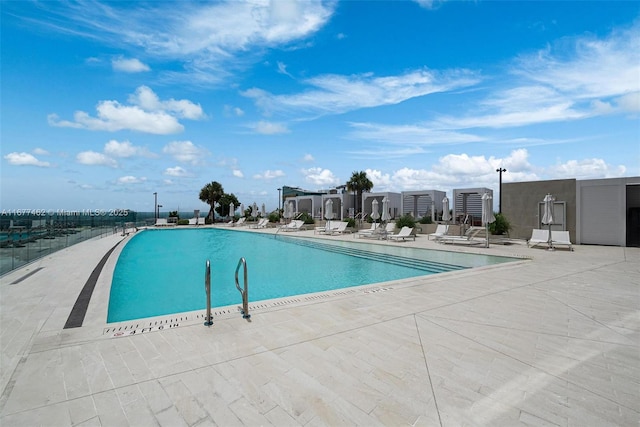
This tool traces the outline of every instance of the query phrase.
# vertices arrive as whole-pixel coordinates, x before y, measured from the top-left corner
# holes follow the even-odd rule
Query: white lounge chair
[[[470,227],[466,232],[464,236],[445,235],[438,238],[437,241],[444,244],[448,243],[455,244],[467,244],[469,245],[482,243],[486,240],[474,239],[480,232],[484,232],[484,228],[480,227]]]
[[[427,235],[429,241],[431,236],[433,236],[436,240],[441,237],[446,235],[448,231],[448,225],[442,224],[438,224],[436,229],[434,233],[431,233]]]
[[[189,225],[197,225],[197,218],[191,218],[187,221],[189,221]]]
[[[363,237],[364,236],[369,235],[375,232],[380,224],[374,222],[373,224],[372,222],[370,228],[361,230],[358,231],[356,235],[359,237]]]
[[[300,220],[293,220],[288,224],[286,224],[278,228],[282,231],[299,231],[303,229],[304,225],[304,221]]]
[[[551,241],[553,247],[560,245],[566,245],[573,252],[573,247],[570,240],[570,236],[569,231],[563,231],[551,230]]]
[[[401,239],[404,241],[409,238],[415,241],[415,235],[411,233],[413,233],[414,229],[413,227],[409,227],[403,226],[397,234],[391,234],[386,237],[390,240],[394,240],[398,241]]]
[[[238,221],[232,224],[232,226],[236,227],[240,226],[244,226],[245,225],[246,217],[240,217]]]
[[[168,223],[166,218],[158,218],[156,221],[155,226],[168,226]]]
[[[342,221],[335,221],[337,222],[332,222],[331,225],[330,229],[326,230],[325,233],[330,235],[337,234],[343,234],[347,232],[346,230],[348,225],[348,222]]]
[[[269,219],[267,218],[262,218],[258,221],[259,222],[251,227],[253,228],[266,228],[269,222]]]
[[[536,246],[538,244],[548,244],[549,240],[549,230],[541,229],[533,229],[531,237],[527,242],[527,246],[530,247]]]
[[[204,225],[206,224],[205,219],[204,217],[198,217],[197,220],[197,224],[195,225]]]

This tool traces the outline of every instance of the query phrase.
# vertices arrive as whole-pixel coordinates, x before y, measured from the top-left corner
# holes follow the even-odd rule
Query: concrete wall
[[[569,231],[572,242],[576,242],[576,179],[567,179],[565,180],[556,180],[512,183],[503,183],[502,193],[502,212],[511,225],[510,237],[516,238],[527,239],[531,237],[532,229],[539,228],[540,221],[539,214],[539,204],[548,192],[556,198],[556,202],[565,202],[566,210],[565,229]]]

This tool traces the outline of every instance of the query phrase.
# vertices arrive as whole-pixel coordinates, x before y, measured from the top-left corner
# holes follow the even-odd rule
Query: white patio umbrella
[[[544,204],[543,209],[543,213],[542,224],[546,224],[549,228],[548,243],[548,250],[553,250],[551,235],[551,226],[554,221],[554,207],[555,197],[548,193],[543,200]]]
[[[327,223],[325,228],[327,231],[330,230],[330,222],[334,217],[333,206],[333,202],[330,198],[326,200],[325,205],[325,211],[324,216],[327,220]]]
[[[229,214],[230,218],[232,218],[234,217],[235,207],[234,203],[230,203],[229,208]]]
[[[251,217],[254,218],[254,222],[255,220],[255,219],[258,215],[258,207],[256,203],[254,202],[252,206],[251,213]]]
[[[481,198],[482,204],[482,223],[485,227],[486,235],[486,243],[485,247],[489,248],[489,224],[495,222],[495,217],[493,213],[492,198],[489,193],[484,193]]]
[[[241,212],[240,217],[244,217],[245,215],[245,213],[244,204],[241,204],[240,207]]]
[[[261,216],[264,218],[266,218],[266,208],[264,202],[261,207]]]
[[[445,196],[443,200],[442,199],[443,208],[442,221],[445,221],[448,225],[448,223],[451,219],[451,217],[449,205],[449,199]]]
[[[286,214],[287,212],[286,218],[292,219],[294,215],[294,205],[293,201],[289,201],[287,205]]]
[[[385,196],[382,201],[382,211],[381,220],[382,222],[386,222],[390,220],[389,207],[389,201],[387,197]]]
[[[378,202],[375,198],[372,202],[372,211],[371,216],[373,220],[374,218],[374,225],[376,222],[380,217]]]

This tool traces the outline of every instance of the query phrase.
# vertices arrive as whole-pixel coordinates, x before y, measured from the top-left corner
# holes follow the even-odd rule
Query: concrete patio
[[[77,298],[100,259],[123,237],[116,235],[86,241],[51,255],[0,278],[0,391],[0,426],[255,426],[385,425],[390,426],[637,426],[640,421],[640,248],[576,246],[574,251],[527,248],[525,244],[493,245],[489,248],[441,245],[420,235],[415,241],[377,243],[520,257],[513,263],[251,304],[251,323],[244,320],[235,307],[216,309],[213,327],[202,326],[203,311],[112,325],[105,324],[111,274],[124,243],[118,244],[99,277],[82,328],[62,329]],[[351,235],[322,237],[306,230],[295,235],[329,239],[353,239]]]

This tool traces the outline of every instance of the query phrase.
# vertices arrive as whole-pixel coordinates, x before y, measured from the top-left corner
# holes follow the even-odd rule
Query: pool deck
[[[489,248],[442,245],[419,235],[416,241],[375,243],[521,257],[517,262],[305,296],[251,304],[251,321],[244,320],[235,307],[215,310],[213,327],[203,326],[204,311],[107,326],[106,311],[111,273],[123,244],[118,245],[99,276],[82,327],[63,329],[77,298],[103,256],[124,237],[114,235],[83,242],[50,255],[0,278],[0,426],[283,426],[359,425],[414,426],[638,426],[640,422],[640,248],[574,246],[576,251],[527,248],[526,244],[493,245]],[[306,230],[286,235],[353,240],[354,236],[320,236]]]

